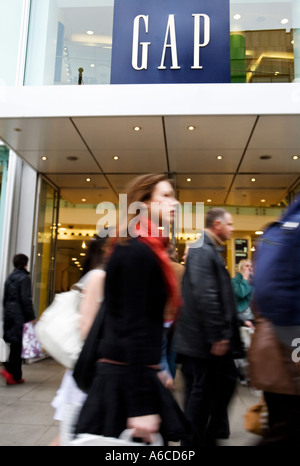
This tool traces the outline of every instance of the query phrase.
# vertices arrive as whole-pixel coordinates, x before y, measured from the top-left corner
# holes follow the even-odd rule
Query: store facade
[[[54,151],[62,148],[69,151],[69,158],[82,149],[90,154],[94,151],[76,125],[76,118],[89,119],[101,117],[122,118],[186,117],[253,117],[255,124],[258,115],[284,116],[296,118],[300,113],[300,5],[298,0],[184,0],[126,0],[12,0],[1,5],[1,16],[6,19],[0,33],[0,53],[2,65],[0,72],[0,139],[4,142],[0,148],[1,185],[0,212],[1,265],[0,280],[1,290],[6,276],[11,269],[11,259],[16,252],[23,252],[29,256],[34,286],[35,307],[41,312],[51,300],[55,290],[55,270],[59,268],[56,259],[56,248],[59,206],[64,207],[60,200],[62,186],[43,171],[42,152],[32,152],[29,140],[49,137],[53,146],[45,146],[53,156],[51,173],[60,171],[59,157],[54,160]],[[255,223],[260,206],[244,206],[245,216],[236,218],[241,231],[250,222]],[[55,146],[56,138],[63,141],[63,132],[75,129],[85,147],[73,145]],[[244,238],[237,237],[233,241],[229,253],[233,263]],[[273,206],[264,210],[265,223],[279,214],[282,206]],[[298,167],[295,177],[287,183],[288,188],[297,187]],[[111,168],[100,172],[108,182]],[[72,128],[60,124],[65,118],[71,121]],[[176,171],[170,164],[166,170],[171,174]],[[239,206],[229,207],[235,215]],[[84,166],[77,169],[77,173],[84,172]],[[249,235],[248,248],[252,244]],[[285,200],[290,193],[285,192]]]

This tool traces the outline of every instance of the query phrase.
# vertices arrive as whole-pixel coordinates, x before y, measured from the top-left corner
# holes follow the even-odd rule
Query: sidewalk
[[[50,404],[60,384],[65,369],[50,358],[38,362],[23,365],[23,375],[25,379],[25,383],[21,385],[7,386],[0,376],[0,446],[47,446],[59,432],[59,423],[53,420],[54,411]],[[245,446],[257,443],[258,437],[246,432],[243,427],[243,416],[247,408],[257,402],[259,398],[259,394],[252,391],[246,387],[238,385],[235,395],[230,407],[231,438],[221,443],[225,446]],[[182,383],[179,375],[176,381],[176,389],[174,394],[179,403],[183,402]]]

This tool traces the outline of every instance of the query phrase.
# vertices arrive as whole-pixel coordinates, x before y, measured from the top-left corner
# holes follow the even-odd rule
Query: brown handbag
[[[255,321],[255,329],[248,352],[249,372],[250,384],[257,389],[268,392],[295,395],[300,395],[300,372],[298,367],[292,360],[290,351],[281,343],[277,337],[272,323],[268,320],[258,315]]]

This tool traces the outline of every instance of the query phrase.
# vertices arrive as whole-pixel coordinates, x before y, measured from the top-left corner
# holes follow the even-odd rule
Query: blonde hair
[[[244,267],[246,263],[250,263],[251,265],[251,261],[247,259],[245,259],[241,260],[238,264],[238,272],[241,273],[243,268]]]

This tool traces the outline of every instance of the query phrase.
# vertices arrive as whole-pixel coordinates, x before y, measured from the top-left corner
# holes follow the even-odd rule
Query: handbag
[[[80,434],[74,439],[69,442],[69,446],[112,446],[116,447],[141,446],[162,446],[164,445],[162,437],[159,433],[155,434],[152,434],[152,440],[150,444],[144,443],[136,442],[132,436],[132,429],[126,429],[120,434],[119,438],[107,437],[101,435],[87,434]]]
[[[86,393],[88,392],[92,381],[96,365],[96,362],[99,357],[98,353],[99,345],[104,333],[105,311],[105,301],[103,301],[97,314],[87,337],[74,367],[73,376],[79,388]]]
[[[256,435],[263,436],[266,432],[268,428],[268,412],[266,404],[263,398],[260,401],[260,402],[248,408],[245,414],[244,418],[244,427],[247,431]]]
[[[79,325],[79,307],[81,300],[81,292],[79,287],[76,283],[70,291],[63,292],[55,295],[54,299],[48,308],[45,309],[36,325],[36,329],[37,337],[47,353],[51,356],[58,362],[69,369],[73,368],[83,345],[83,341],[80,334]]]
[[[28,322],[23,325],[22,346],[22,351],[21,355],[22,359],[34,359],[42,357],[42,347],[36,335],[35,328],[35,324],[31,322]]]
[[[0,362],[7,362],[9,358],[10,348],[9,344],[5,342],[6,341],[2,338],[0,338]]]

